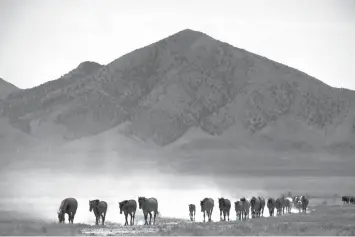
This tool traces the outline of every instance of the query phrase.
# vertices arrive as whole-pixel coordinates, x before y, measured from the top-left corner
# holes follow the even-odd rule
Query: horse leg
[[[134,225],[135,221],[135,210],[133,213],[133,218],[132,225]]]
[[[149,214],[150,218],[149,225],[151,225],[152,215],[152,213],[150,211]]]
[[[102,217],[102,225],[104,225],[106,214],[106,212],[105,212]]]
[[[145,225],[148,225],[147,219],[148,213],[146,211],[144,214],[145,222],[144,226]]]
[[[126,212],[124,213],[125,217],[125,222],[124,226],[128,225],[128,219],[127,221],[128,213]]]
[[[154,211],[154,216],[153,225],[155,225],[156,215],[157,217],[157,211]]]
[[[205,210],[203,213],[203,218],[205,223]]]

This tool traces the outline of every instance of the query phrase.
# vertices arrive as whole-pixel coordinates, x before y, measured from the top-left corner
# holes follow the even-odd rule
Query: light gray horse
[[[223,218],[224,216],[223,220],[226,221],[226,214],[228,218],[228,222],[229,220],[230,211],[231,207],[231,203],[229,199],[221,198],[218,199],[219,204],[220,214],[220,220],[222,220],[222,212],[223,214]]]
[[[259,217],[260,215],[260,207],[261,207],[259,198],[253,197],[252,197],[250,201],[251,207],[252,218]]]
[[[205,221],[205,215],[207,211],[208,221],[211,222],[211,219],[214,206],[214,200],[211,198],[204,198],[201,202],[200,200],[201,212],[203,212],[204,223]]]
[[[135,200],[131,199],[129,200],[125,200],[119,203],[120,214],[122,214],[122,212],[124,212],[125,218],[125,226],[128,225],[128,219],[127,221],[128,215],[129,213],[130,217],[130,225],[134,225],[135,214],[136,212],[137,207],[137,203]]]
[[[274,216],[274,210],[276,205],[275,201],[276,202],[274,198],[269,198],[267,202],[267,206],[269,210],[269,214],[270,216]]]
[[[285,200],[286,212],[290,214],[292,209],[292,205],[293,201],[292,198],[288,197],[286,197]]]
[[[259,196],[258,199],[259,197],[260,204],[259,217],[261,215],[262,217],[264,213],[265,203],[265,199],[264,198]]]
[[[242,219],[243,212],[244,208],[243,210],[243,205],[241,201],[237,201],[233,204],[235,204],[236,218],[236,219],[241,221]]]
[[[99,224],[100,216],[102,220],[102,225],[104,225],[106,214],[108,206],[106,202],[105,201],[101,201],[98,199],[94,199],[96,200],[89,200],[89,211],[92,212],[93,210],[96,220],[96,224],[97,226]]]
[[[158,202],[156,198],[152,198],[138,197],[139,209],[142,209],[144,216],[145,220],[145,224],[143,225],[148,225],[147,218],[147,217],[149,213],[150,217],[149,225],[151,225],[152,213],[150,212],[154,212],[154,219],[153,223],[155,226],[155,223],[156,217],[159,212],[158,211]]]
[[[243,210],[242,215],[243,213],[242,219],[247,220],[245,219],[249,219],[249,215],[250,209],[251,206],[249,201],[244,197],[239,200],[241,201],[243,208]]]
[[[189,207],[189,212],[190,220],[193,221],[195,220],[195,216],[196,208],[195,204],[190,204],[188,205]]]
[[[298,211],[300,214],[302,207],[301,196],[294,196],[293,199],[294,206]]]
[[[58,211],[57,213],[58,215],[59,223],[65,223],[65,214],[68,214],[69,223],[72,223],[73,225],[74,218],[78,207],[78,203],[76,199],[74,198],[67,198],[62,201]]]

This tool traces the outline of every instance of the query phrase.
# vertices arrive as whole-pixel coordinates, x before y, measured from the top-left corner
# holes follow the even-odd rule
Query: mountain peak
[[[187,34],[196,34],[205,35],[205,33],[198,31],[187,28],[185,29],[180,31],[175,34],[179,34],[182,33]]]
[[[98,68],[102,67],[103,65],[100,64],[96,62],[90,61],[85,61],[81,63],[80,63],[77,68],[78,69],[80,69],[86,71],[92,71],[97,69]]]
[[[202,32],[197,31],[189,29],[184,29],[174,34],[167,38],[177,38],[182,39],[180,38],[185,38],[192,39],[190,38],[196,39],[201,37],[205,37],[208,35]]]

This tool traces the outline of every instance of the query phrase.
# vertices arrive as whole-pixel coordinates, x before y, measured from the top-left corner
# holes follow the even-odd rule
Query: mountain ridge
[[[340,143],[348,143],[347,148],[355,148],[355,92],[332,87],[317,79],[301,71],[215,39],[201,32],[185,29],[156,42],[126,54],[106,65],[97,66],[94,70],[81,74],[69,83],[63,83],[54,90],[44,90],[45,83],[37,87],[44,91],[43,96],[30,104],[13,96],[0,103],[2,116],[9,118],[11,124],[26,133],[46,139],[57,136],[57,141],[70,141],[85,137],[93,137],[123,124],[128,124],[119,131],[120,136],[135,137],[144,142],[152,142],[162,147],[167,147],[180,139],[192,129],[200,130],[225,144],[230,143],[231,147],[244,143],[248,144],[246,137],[253,137],[251,144],[268,144],[265,149],[282,149],[311,150]],[[299,131],[297,138],[290,137],[287,131],[290,125],[295,125],[294,132]],[[31,97],[33,92],[17,92],[25,98]],[[287,137],[291,145],[277,145]],[[192,138],[191,143],[198,142],[199,136]],[[229,130],[235,131],[223,140]]]
[[[0,78],[0,99],[5,97],[11,93],[15,91],[19,90],[21,89],[17,87],[9,82],[5,81],[4,79]]]

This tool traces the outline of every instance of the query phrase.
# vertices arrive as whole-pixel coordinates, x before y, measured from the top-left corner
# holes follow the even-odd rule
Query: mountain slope
[[[289,149],[305,151],[332,146],[344,146],[350,148],[355,146],[355,92],[343,89],[333,88],[304,73],[268,59],[216,40],[205,34],[189,30],[184,30],[155,43],[129,53],[98,69],[93,73],[79,77],[71,83],[66,84],[55,90],[48,90],[27,109],[28,99],[35,95],[34,90],[22,94],[22,100],[12,95],[2,103],[3,116],[8,117],[13,125],[25,132],[37,137],[50,138],[56,137],[60,140],[71,140],[98,134],[126,123],[123,129],[119,133],[148,143],[152,142],[160,146],[169,146],[190,149],[198,149],[202,143],[217,147],[247,147],[251,149],[257,146],[267,149]],[[41,85],[38,90],[43,91],[45,87]]]
[[[19,90],[21,90],[12,84],[6,81],[1,78],[0,79],[0,99],[5,97],[9,94],[15,91]]]
[[[56,80],[46,82],[36,87],[20,91],[13,93],[0,104],[0,112],[2,111],[2,116],[9,118],[10,123],[15,127],[27,133],[35,135],[29,131],[32,128],[40,127],[41,132],[43,132],[46,138],[55,136],[56,132],[60,132],[61,127],[56,126],[56,124],[49,121],[45,117],[46,114],[57,113],[51,105],[53,100],[64,92],[62,89],[81,80],[87,76],[96,72],[103,66],[95,62],[91,62],[87,61],[79,64],[78,67]],[[47,120],[51,124],[47,127],[46,125]]]

